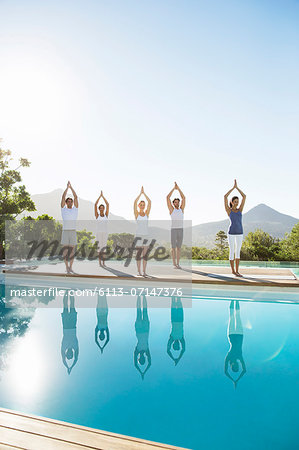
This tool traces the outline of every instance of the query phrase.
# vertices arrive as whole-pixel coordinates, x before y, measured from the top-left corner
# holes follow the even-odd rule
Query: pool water
[[[261,449],[297,449],[299,440],[298,424],[299,420],[299,304],[217,300],[208,298],[194,299],[191,307],[185,307],[176,299],[170,299],[165,308],[143,308],[150,303],[136,298],[135,308],[107,308],[103,302],[97,308],[76,308],[77,318],[76,331],[69,332],[75,316],[62,316],[63,308],[12,309],[1,312],[0,335],[0,406],[109,431],[194,449],[228,449],[232,450]],[[241,358],[246,371],[236,384],[225,373],[225,360]],[[65,347],[67,341],[77,348],[78,358],[70,371],[63,363],[61,349]],[[100,325],[107,322],[109,338],[102,351],[95,341],[95,328],[99,318]],[[235,373],[229,367],[228,374],[235,379],[242,373],[242,365],[239,359],[239,372]],[[177,342],[178,350],[173,349],[173,338]],[[230,347],[229,339],[233,344],[233,351],[228,355]],[[145,364],[141,365],[140,354],[144,356]],[[105,340],[99,342],[101,347],[107,339],[107,328]],[[141,376],[147,364],[149,369]]]

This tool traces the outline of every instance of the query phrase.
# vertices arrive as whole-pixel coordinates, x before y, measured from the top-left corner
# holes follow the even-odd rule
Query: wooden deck
[[[179,447],[166,445],[122,435],[111,433],[42,417],[25,414],[5,409],[0,409],[0,449],[10,448],[36,450],[100,449],[103,450],[137,450],[182,449]]]
[[[167,265],[152,265],[148,264],[148,270],[149,276],[146,281],[170,283],[185,283],[222,285],[262,286],[285,287],[299,287],[299,281],[290,269],[286,268],[240,268],[243,277],[237,277],[232,275],[229,267],[211,266],[182,266],[182,270],[175,269],[171,266]],[[66,274],[64,265],[63,263],[51,264],[21,266],[10,268],[8,267],[3,271],[8,274],[31,274],[43,276],[49,276],[62,277],[66,279],[81,278],[87,279],[116,280],[144,281],[145,278],[136,276],[136,270],[135,263],[126,268],[122,263],[116,262],[109,262],[109,266],[105,269],[100,267],[94,262],[75,262],[74,265],[75,274]]]

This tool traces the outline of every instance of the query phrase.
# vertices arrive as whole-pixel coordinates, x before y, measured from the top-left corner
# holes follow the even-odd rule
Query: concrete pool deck
[[[229,267],[217,266],[210,266],[182,265],[182,269],[175,269],[170,265],[159,264],[148,265],[148,272],[149,276],[145,278],[136,275],[136,264],[131,264],[126,268],[122,262],[110,261],[106,268],[99,267],[97,262],[81,261],[75,261],[73,267],[76,274],[66,274],[64,262],[35,265],[33,263],[25,265],[14,266],[10,268],[7,265],[2,272],[6,273],[64,277],[70,279],[79,277],[87,279],[118,280],[130,280],[135,282],[147,280],[155,282],[180,283],[208,284],[229,285],[256,286],[291,287],[299,287],[299,280],[289,268],[265,268],[239,267],[243,277],[237,277],[232,275]]]
[[[65,422],[59,421],[0,408],[0,449],[10,448],[35,450],[90,449],[113,450],[136,450],[183,449],[179,447],[153,442],[132,437],[108,432]]]

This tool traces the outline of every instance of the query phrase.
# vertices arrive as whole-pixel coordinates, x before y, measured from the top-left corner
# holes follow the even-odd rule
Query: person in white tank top
[[[71,184],[68,180],[67,186],[65,190],[62,195],[61,202],[61,213],[63,221],[62,230],[61,244],[63,245],[63,256],[67,273],[70,274],[74,273],[72,267],[74,259],[75,253],[75,246],[77,245],[76,224],[77,219],[78,215],[78,197]],[[73,195],[73,198],[66,196],[69,189],[70,189]]]
[[[108,224],[109,208],[109,204],[103,194],[103,190],[94,205],[94,211],[97,222],[96,241],[98,242],[99,262],[99,266],[106,267],[104,256],[104,252],[103,249],[107,246],[108,232]],[[102,197],[105,204],[98,205],[98,203]]]
[[[135,241],[137,238],[136,247],[138,249],[136,257],[138,275],[147,277],[146,271],[147,259],[145,257],[149,244],[148,220],[151,208],[151,201],[145,193],[142,185],[140,193],[134,202],[134,213],[136,221],[136,228]],[[141,258],[143,261],[143,276],[141,270]],[[143,194],[147,202],[147,207],[145,201],[140,199]]]
[[[185,196],[175,181],[174,187],[167,196],[167,204],[171,218],[171,244],[172,250],[173,268],[177,269],[181,268],[179,264],[182,244],[183,240],[183,226],[184,212],[186,200]],[[179,198],[175,198],[172,202],[171,199],[172,194],[177,189],[181,197],[181,201]]]

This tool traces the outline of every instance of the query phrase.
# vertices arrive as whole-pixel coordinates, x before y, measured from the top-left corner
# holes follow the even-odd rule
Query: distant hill
[[[36,207],[36,212],[30,212],[24,213],[19,217],[29,215],[35,218],[40,215],[47,214],[57,220],[62,221],[61,217],[60,204],[63,191],[62,189],[57,189],[48,193],[31,195]],[[77,228],[79,230],[87,229],[95,234],[96,230],[96,223],[94,215],[94,203],[88,200],[83,199],[79,197],[79,206]],[[128,220],[120,216],[118,216],[110,212],[109,217],[109,233],[118,233],[123,232],[135,234],[136,228],[135,220]],[[155,221],[150,231],[152,232],[155,238],[159,240],[161,244],[168,242],[170,237],[169,228],[165,222],[158,223],[158,221]]]
[[[294,225],[299,222],[299,219],[283,214],[264,204],[259,204],[243,215],[243,227],[245,236],[249,231],[254,231],[259,228],[277,238],[283,238],[286,232],[290,232]],[[214,244],[216,233],[220,230],[227,232],[229,224],[229,219],[227,218],[226,220],[201,224],[193,226],[193,245],[204,245],[210,247]]]
[[[63,189],[57,189],[47,193],[31,195],[31,197],[34,202],[37,210],[34,212],[23,213],[22,216],[29,215],[35,218],[40,215],[47,214],[57,220],[62,220],[61,216],[60,205]],[[95,231],[94,203],[88,200],[83,199],[79,197],[79,205],[77,230],[87,229],[94,232]],[[125,227],[124,231],[134,233],[135,229],[135,225],[134,223],[112,213],[110,213],[111,223],[113,226],[114,221],[124,221]],[[111,226],[111,232],[118,232],[119,228],[115,223],[115,227]]]
[[[259,204],[243,215],[243,226],[245,235],[249,232],[260,228],[278,238],[283,238],[286,232],[290,232],[293,227],[299,220],[291,216],[283,214],[264,204]],[[38,211],[22,214],[25,215],[30,215],[34,217],[45,213],[51,216],[57,220],[61,220],[60,209],[60,202],[63,190],[60,188],[48,193],[31,195]],[[193,245],[198,245],[210,247],[214,246],[215,237],[216,233],[221,230],[227,231],[229,224],[228,217],[226,220],[201,224],[192,226],[192,239]],[[94,218],[94,206],[93,202],[79,198],[80,206],[78,216],[78,229],[88,228],[93,231],[92,228],[95,223]],[[111,225],[110,232],[119,232],[120,227],[124,232],[135,233],[136,227],[134,221],[130,221],[111,213]],[[169,239],[169,230],[165,228],[165,222],[162,223],[159,232],[159,237],[162,242]],[[124,222],[120,225],[116,222],[120,220]]]

